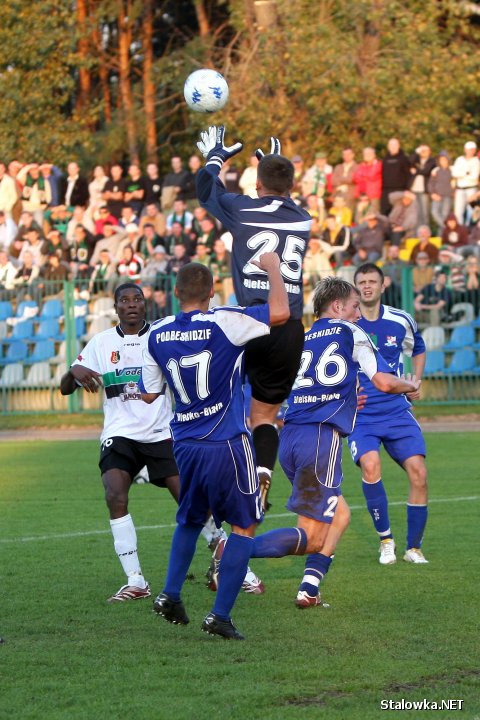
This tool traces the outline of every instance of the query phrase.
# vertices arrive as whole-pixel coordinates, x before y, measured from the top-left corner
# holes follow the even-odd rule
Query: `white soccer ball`
[[[201,69],[190,74],[185,81],[184,90],[184,94],[186,102],[189,108],[197,112],[208,113],[213,113],[223,108],[228,101],[229,91],[228,85],[225,79],[219,72],[209,69]]]

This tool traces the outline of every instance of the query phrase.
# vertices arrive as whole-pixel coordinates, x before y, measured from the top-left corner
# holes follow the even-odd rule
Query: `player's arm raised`
[[[360,328],[356,328],[354,335],[354,352],[353,357],[359,364],[361,369],[367,376],[379,391],[391,394],[401,394],[412,393],[417,392],[421,381],[410,375],[405,378],[400,378],[389,371],[389,367],[374,347],[366,334]]]
[[[290,317],[290,313],[288,297],[284,282],[280,272],[280,258],[276,253],[272,252],[262,254],[258,261],[251,261],[256,266],[267,273],[270,287],[268,298],[268,302],[270,315],[270,326],[283,325]]]
[[[142,372],[139,384],[142,400],[148,404],[152,403],[159,397],[165,393],[165,380],[162,372],[158,364],[147,347],[143,352]]]

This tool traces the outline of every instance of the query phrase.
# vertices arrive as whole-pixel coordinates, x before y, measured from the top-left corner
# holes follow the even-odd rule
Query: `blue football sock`
[[[300,528],[282,528],[270,531],[254,538],[253,547],[251,557],[283,557],[289,555],[303,555],[307,544],[307,537],[305,531]]]
[[[228,539],[220,562],[219,571],[219,580],[216,598],[212,611],[214,613],[222,619],[228,620],[232,609],[246,574],[253,544],[253,538],[237,534],[232,532]]]
[[[381,477],[376,483],[369,483],[362,479],[362,487],[368,510],[372,518],[376,530],[381,540],[389,539],[393,537],[391,533],[388,510],[388,502],[386,493]]]
[[[428,514],[428,509],[427,505],[415,505],[407,503],[407,549],[414,548],[421,548],[422,541]]]
[[[198,537],[204,525],[177,525],[173,534],[166,580],[163,592],[167,594],[172,600],[179,600],[182,587],[184,582],[194,554]]]
[[[299,587],[299,591],[305,591],[312,597],[316,596],[319,591],[319,585],[328,571],[333,558],[320,553],[313,553],[307,556],[305,565],[304,576]]]

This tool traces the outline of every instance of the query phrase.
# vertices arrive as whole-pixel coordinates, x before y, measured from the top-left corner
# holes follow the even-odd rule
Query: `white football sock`
[[[128,580],[128,585],[132,585],[141,588],[145,588],[147,584],[141,570],[137,552],[137,538],[135,528],[130,514],[121,518],[110,520],[111,527],[114,540],[114,547]]]

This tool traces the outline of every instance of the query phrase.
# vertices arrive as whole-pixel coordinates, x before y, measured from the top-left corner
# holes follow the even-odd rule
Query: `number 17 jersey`
[[[291,317],[301,320],[303,313],[303,294],[302,265],[310,233],[311,218],[308,212],[296,205],[290,197],[272,196],[257,198],[229,193],[218,177],[219,168],[215,165],[208,165],[197,173],[197,194],[201,205],[224,225],[232,234],[232,276],[236,298],[240,305],[249,306],[267,302],[269,287],[268,274],[251,263],[266,252],[276,252],[281,260],[280,269],[288,295]]]

